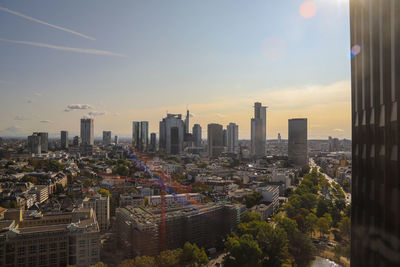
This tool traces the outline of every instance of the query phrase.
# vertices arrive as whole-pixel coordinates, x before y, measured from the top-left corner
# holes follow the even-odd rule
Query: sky
[[[187,106],[191,112],[190,124],[200,123],[205,137],[208,123],[228,124],[233,121],[239,125],[239,139],[247,139],[250,135],[250,124],[254,102],[261,102],[267,106],[267,139],[276,138],[278,133],[287,138],[288,118],[308,117],[308,139],[325,139],[329,136],[351,138],[350,67],[350,44],[348,0],[251,0],[144,0],[84,0],[55,1],[51,0],[0,0],[0,136],[26,136],[35,131],[46,131],[56,137],[61,130],[68,130],[71,136],[79,134],[80,118],[90,116],[94,118],[95,135],[100,137],[103,130],[109,130],[120,136],[131,136],[131,121],[149,121],[150,132],[158,132],[159,121],[168,113],[186,113]]]

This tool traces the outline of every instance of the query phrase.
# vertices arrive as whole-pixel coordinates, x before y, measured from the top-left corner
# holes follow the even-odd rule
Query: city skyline
[[[269,106],[267,139],[275,139],[278,133],[287,139],[287,118],[307,117],[309,121],[309,139],[326,139],[329,135],[341,138],[350,138],[350,83],[348,7],[346,1],[329,1],[315,0],[316,12],[308,15],[299,11],[303,1],[280,3],[257,1],[250,7],[240,1],[230,2],[229,9],[226,2],[215,3],[206,1],[201,5],[176,1],[169,4],[153,1],[142,3],[110,3],[97,1],[95,6],[89,1],[84,3],[72,2],[55,4],[50,1],[41,1],[46,8],[38,8],[28,1],[0,1],[0,56],[4,59],[1,65],[0,88],[2,95],[0,136],[25,136],[38,131],[47,131],[51,137],[67,129],[72,137],[79,133],[79,119],[84,116],[92,116],[96,118],[95,137],[101,136],[103,130],[109,130],[121,137],[130,137],[131,122],[138,119],[149,121],[149,132],[157,132],[159,121],[168,113],[184,113],[188,104],[192,114],[190,125],[200,124],[206,137],[206,124],[215,122],[227,126],[231,121],[239,125],[239,138],[250,139],[251,104],[257,101]],[[74,12],[74,21],[67,15],[68,11]],[[242,25],[237,20],[238,15],[244,18]],[[107,14],[113,11],[118,14],[118,18]],[[120,27],[127,24],[132,27]]]

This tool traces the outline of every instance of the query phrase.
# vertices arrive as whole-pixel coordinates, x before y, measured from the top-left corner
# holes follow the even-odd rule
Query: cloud
[[[17,16],[28,20],[34,22],[50,27],[66,32],[79,36],[83,38],[91,40],[95,40],[95,38],[89,36],[75,31],[70,29],[59,26],[52,24],[46,22],[32,17],[26,15],[19,12],[8,9],[0,6],[0,11],[3,11]]]
[[[41,95],[41,93],[35,93],[34,96],[36,97],[40,97]]]
[[[77,48],[72,47],[60,46],[50,44],[35,42],[26,41],[12,40],[0,38],[0,41],[9,43],[22,44],[40,47],[48,48],[61,51],[67,51],[86,54],[100,55],[109,56],[126,57],[126,55],[125,55],[104,50],[91,49]]]
[[[41,120],[40,123],[44,123],[49,124],[54,122],[50,120],[49,120]]]
[[[15,134],[16,133],[21,131],[22,129],[22,128],[16,125],[9,127],[0,131],[0,132],[9,133]]]
[[[30,104],[34,102],[34,99],[30,99],[26,101],[28,102],[26,103],[29,103]]]
[[[89,112],[88,115],[92,117],[101,116],[108,114],[104,111],[92,111],[94,112]]]
[[[93,107],[91,105],[87,104],[69,104],[65,110],[63,111],[68,112],[74,110],[82,110],[93,109]]]
[[[28,120],[31,118],[28,118],[22,115],[17,115],[14,119],[14,120],[25,121],[23,120]]]
[[[344,132],[344,130],[343,129],[335,128],[337,129],[333,129],[333,131],[340,132]]]

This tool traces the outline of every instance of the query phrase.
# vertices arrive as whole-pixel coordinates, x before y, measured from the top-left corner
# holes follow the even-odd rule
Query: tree
[[[330,226],[329,223],[328,219],[325,217],[320,217],[317,222],[317,226],[319,230],[320,234],[320,235],[324,236],[325,234],[329,233]]]
[[[341,237],[347,240],[350,240],[351,224],[350,218],[348,217],[343,217],[339,223],[338,225],[339,227]]]
[[[241,217],[241,222],[246,223],[246,222],[257,221],[262,221],[261,215],[259,213],[255,212],[245,212]]]
[[[166,250],[161,252],[160,255],[157,256],[156,261],[158,266],[163,267],[172,267],[179,266],[180,258],[182,253],[182,249],[177,249],[175,250]]]
[[[281,266],[287,256],[288,252],[288,241],[286,232],[281,228],[274,228],[268,224],[261,228],[257,236],[257,240],[260,248],[262,250],[263,258],[262,263],[263,261],[263,266]]]
[[[246,267],[261,266],[262,252],[257,243],[253,238],[253,236],[248,234],[244,234],[240,238],[236,236],[229,237],[225,243],[225,247],[227,254],[224,258],[224,266],[241,266]]]
[[[314,247],[312,243],[310,238],[306,235],[300,232],[298,228],[295,220],[286,217],[282,217],[277,223],[277,227],[283,229],[287,234],[289,242],[288,244],[289,252],[294,259],[297,265],[302,266],[306,266],[313,258]]]
[[[25,175],[21,180],[21,182],[30,182],[36,185],[37,183],[38,185],[38,181],[36,177],[29,175]]]
[[[60,194],[65,192],[64,189],[64,188],[61,183],[56,183],[56,194]]]
[[[196,266],[196,264],[203,265],[207,264],[209,261],[204,249],[204,248],[200,249],[196,244],[193,244],[193,245],[188,242],[186,242],[183,248],[180,258],[180,263],[185,266]]]
[[[120,267],[129,267],[138,266],[135,264],[135,260],[133,259],[127,259],[125,260],[117,266]]]
[[[109,190],[102,188],[101,187],[98,191],[98,193],[104,196],[112,197],[111,196],[111,192],[110,194]]]
[[[108,265],[102,262],[99,262],[95,264],[90,266],[91,267],[107,267]]]
[[[254,192],[251,194],[249,194],[245,196],[245,199],[246,207],[249,208],[253,207],[254,205],[258,205],[261,201],[263,199],[262,195],[258,192]]]
[[[316,213],[317,217],[322,217],[325,213],[329,212],[329,202],[321,198],[318,201],[317,205],[317,209]]]
[[[314,213],[310,213],[306,216],[305,221],[305,229],[307,233],[314,233],[317,224],[318,218]]]
[[[137,256],[135,259],[135,267],[141,267],[156,266],[156,262],[154,258],[149,256]]]

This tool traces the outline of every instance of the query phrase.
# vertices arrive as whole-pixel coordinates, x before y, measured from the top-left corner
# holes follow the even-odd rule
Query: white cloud
[[[1,132],[5,133],[9,133],[14,134],[19,132],[23,129],[20,126],[14,125],[0,131]]]
[[[344,130],[343,129],[335,128],[337,129],[333,129],[333,131],[340,132],[344,132]]]
[[[82,110],[93,109],[93,107],[91,105],[87,104],[69,104],[65,110],[63,111],[68,112],[74,110]]]
[[[54,122],[50,120],[49,120],[42,120],[39,122],[49,124]]]
[[[16,120],[23,121],[24,120],[28,120],[31,118],[28,118],[22,115],[18,115],[13,119]]]
[[[48,48],[61,51],[67,51],[86,54],[100,55],[109,56],[125,57],[127,56],[119,53],[115,53],[110,51],[93,49],[77,48],[72,47],[60,46],[50,44],[35,42],[26,41],[12,40],[0,38],[0,41],[9,43],[22,44],[34,46],[39,47]]]
[[[94,112],[89,112],[88,115],[92,117],[101,116],[108,114],[104,111],[92,111]]]
[[[37,93],[39,92],[35,93],[34,94],[35,97],[40,97],[41,95],[41,93]]]
[[[32,17],[26,15],[19,12],[8,9],[9,8],[0,7],[0,10],[17,16],[28,20],[34,22],[41,24],[66,32],[79,36],[83,38],[91,40],[95,40],[95,38],[89,36],[75,31],[70,29],[59,26],[52,24],[46,22]]]

